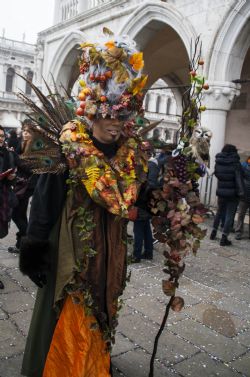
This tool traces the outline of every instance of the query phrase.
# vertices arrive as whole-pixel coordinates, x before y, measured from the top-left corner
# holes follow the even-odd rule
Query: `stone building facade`
[[[250,128],[249,124],[250,108],[250,84],[236,84],[232,80],[250,78],[250,1],[244,0],[211,0],[210,2],[197,0],[168,0],[164,1],[156,0],[55,0],[54,26],[40,33],[38,42],[44,57],[40,65],[41,72],[46,79],[52,73],[58,84],[62,84],[69,89],[73,87],[78,75],[78,68],[76,62],[78,52],[76,48],[79,43],[85,40],[94,39],[104,25],[121,34],[127,34],[135,39],[140,49],[144,51],[146,73],[150,74],[149,86],[153,85],[160,78],[169,86],[188,83],[188,60],[190,52],[190,42],[200,35],[202,39],[202,54],[205,61],[204,73],[211,88],[206,93],[204,100],[207,109],[202,116],[202,123],[212,129],[214,135],[211,146],[212,164],[214,155],[221,149],[225,142],[236,143],[242,156],[246,156],[250,151]],[[176,115],[181,113],[181,91],[176,88],[173,92],[176,104]]]
[[[57,83],[61,83],[70,90],[73,86],[78,76],[78,68],[76,62],[78,52],[76,48],[80,42],[95,39],[105,25],[118,34],[127,34],[136,41],[138,46],[144,53],[146,73],[149,73],[149,88],[160,78],[170,87],[186,84],[188,80],[188,64],[190,53],[190,43],[200,35],[202,40],[202,56],[205,61],[203,72],[211,88],[205,93],[204,100],[207,110],[202,115],[201,124],[208,127],[214,132],[211,144],[211,166],[210,173],[213,172],[215,154],[219,152],[225,143],[236,144],[243,160],[250,152],[250,83],[238,84],[234,80],[250,79],[250,0],[212,0],[208,1],[192,0],[55,0],[54,26],[44,31],[39,34],[39,43],[44,57],[40,65],[41,72],[46,79],[52,73]],[[181,113],[181,89],[175,88],[173,92],[176,105],[175,123]]]
[[[202,56],[205,61],[203,72],[211,88],[205,93],[204,100],[207,110],[202,115],[201,124],[208,127],[213,131],[211,146],[211,172],[213,171],[214,155],[227,143],[236,144],[243,159],[250,153],[250,85],[247,81],[250,77],[250,0],[212,0],[208,1],[192,0],[55,0],[54,25],[38,34],[36,56],[36,83],[45,90],[41,77],[49,81],[52,74],[58,85],[62,84],[68,91],[72,89],[78,77],[77,57],[78,53],[77,46],[83,41],[95,39],[105,25],[118,34],[127,34],[137,42],[138,48],[144,52],[145,70],[149,75],[149,89],[160,82],[169,87],[176,87],[171,90],[149,90],[145,100],[147,115],[153,119],[165,118],[160,126],[163,135],[166,127],[170,132],[165,133],[171,138],[178,126],[178,122],[181,112],[181,86],[189,82],[188,67],[191,40],[195,40],[199,34],[202,40]],[[172,98],[172,114],[169,110],[168,97]],[[1,80],[1,92],[5,88]],[[242,84],[233,82],[238,79]],[[26,65],[19,65],[24,70]],[[34,51],[34,46],[30,48]]]
[[[6,128],[16,128],[20,127],[20,123],[25,117],[25,113],[27,110],[25,106],[17,97],[15,93],[19,90],[21,90],[29,96],[31,93],[31,89],[22,78],[18,77],[17,72],[25,76],[26,76],[32,80],[35,75],[35,49],[35,45],[29,44],[29,43],[12,40],[1,37],[0,40],[0,124]]]

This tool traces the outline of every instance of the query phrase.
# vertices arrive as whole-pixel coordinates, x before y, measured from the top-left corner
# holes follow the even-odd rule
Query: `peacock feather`
[[[17,75],[21,77],[30,85],[36,96],[36,102],[22,92],[17,93],[17,96],[24,102],[31,112],[27,115],[32,122],[30,126],[32,133],[32,140],[26,149],[25,154],[22,155],[22,158],[34,173],[40,174],[45,173],[58,173],[66,169],[66,162],[61,150],[61,143],[59,142],[60,134],[64,125],[75,117],[74,100],[67,94],[66,89],[64,97],[60,94],[53,77],[52,79],[54,88],[53,91],[44,79],[44,82],[48,92],[48,96],[45,96],[38,87],[25,77],[19,74]]]

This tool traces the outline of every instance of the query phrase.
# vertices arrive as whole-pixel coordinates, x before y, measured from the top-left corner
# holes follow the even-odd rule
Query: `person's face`
[[[123,126],[123,122],[120,121],[116,119],[99,119],[94,122],[93,127],[93,136],[99,141],[103,143],[108,144],[115,142],[119,139]]]
[[[24,127],[22,130],[22,135],[23,141],[29,141],[31,138],[31,133],[29,131],[28,127]]]
[[[5,135],[3,130],[0,130],[0,147],[2,147],[4,143],[5,139]]]

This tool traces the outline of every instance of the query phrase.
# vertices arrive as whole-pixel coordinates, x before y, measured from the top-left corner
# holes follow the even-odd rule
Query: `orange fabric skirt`
[[[57,324],[55,329],[43,373],[43,377],[110,377],[110,354],[106,349],[106,345],[103,340],[102,335],[99,329],[91,330],[91,324],[96,323],[94,316],[86,316],[82,305],[75,304],[71,296],[68,296],[65,302]]]

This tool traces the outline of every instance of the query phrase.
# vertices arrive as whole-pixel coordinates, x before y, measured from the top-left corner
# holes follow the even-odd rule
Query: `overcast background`
[[[37,33],[53,25],[53,20],[54,0],[0,0],[0,36],[3,36],[3,31],[5,28],[5,38],[22,41],[25,33],[25,41],[29,43],[36,43]]]

